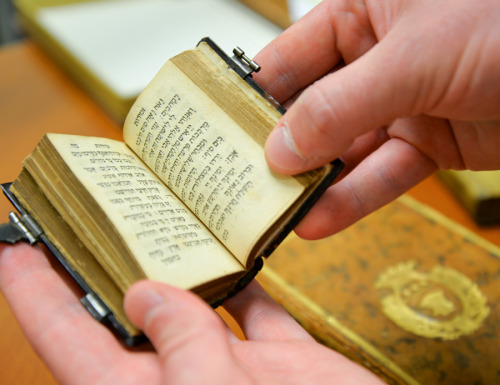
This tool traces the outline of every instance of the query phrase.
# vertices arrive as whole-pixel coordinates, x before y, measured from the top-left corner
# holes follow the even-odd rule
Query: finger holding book
[[[318,238],[337,232],[388,202],[418,183],[437,169],[459,169],[486,170],[500,168],[498,149],[500,118],[498,111],[499,89],[491,86],[499,79],[498,62],[498,40],[493,41],[488,37],[499,28],[495,16],[498,4],[492,1],[475,4],[465,1],[432,5],[419,1],[398,3],[325,1],[275,40],[257,56],[264,69],[257,78],[272,89],[281,101],[292,99],[293,103],[270,135],[266,143],[266,158],[273,169],[288,175],[300,173],[340,156],[347,164],[347,170],[354,170],[353,175],[331,188],[329,204],[323,196],[321,210],[317,207],[297,229],[298,233],[307,238]],[[365,142],[361,152],[359,146],[360,140]]]

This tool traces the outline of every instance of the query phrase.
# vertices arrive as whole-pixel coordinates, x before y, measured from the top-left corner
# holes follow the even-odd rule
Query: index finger
[[[256,81],[260,84],[276,99],[280,102],[284,102],[299,91],[331,71],[335,66],[343,61],[349,63],[364,53],[375,44],[376,40],[363,2],[347,2],[335,1],[324,1],[296,23],[286,30],[259,53],[255,59],[262,66],[262,71],[255,75]]]

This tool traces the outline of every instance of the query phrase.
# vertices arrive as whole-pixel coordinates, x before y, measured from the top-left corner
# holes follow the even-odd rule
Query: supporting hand
[[[304,384],[351,384],[382,385],[381,381],[364,369],[314,341],[281,307],[271,300],[257,284],[253,283],[236,297],[227,302],[226,308],[239,324],[247,338],[246,342],[237,339],[210,307],[191,293],[161,284],[146,281],[135,284],[126,296],[125,305],[130,318],[147,333],[155,349],[132,350],[123,347],[109,331],[90,316],[79,302],[77,295],[53,268],[40,250],[24,245],[2,247],[0,255],[0,286],[24,332],[31,343],[60,383],[69,385],[140,384]]]

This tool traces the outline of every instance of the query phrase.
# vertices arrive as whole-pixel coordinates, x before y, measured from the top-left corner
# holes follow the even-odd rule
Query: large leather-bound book
[[[369,368],[390,384],[500,384],[500,248],[486,241],[427,207],[408,197],[403,197],[374,213],[342,232],[324,240],[307,241],[291,236],[266,263],[259,280],[270,294],[279,302],[317,339]]]

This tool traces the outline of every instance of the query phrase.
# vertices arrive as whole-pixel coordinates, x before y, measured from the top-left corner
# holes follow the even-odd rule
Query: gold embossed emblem
[[[449,340],[456,339],[463,335],[469,335],[479,328],[490,311],[485,297],[480,290],[478,286],[467,277],[453,269],[441,266],[434,267],[430,273],[424,273],[416,270],[416,263],[410,261],[390,268],[381,275],[375,284],[380,293],[382,309],[386,316],[403,329],[423,337]]]

